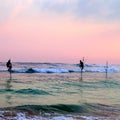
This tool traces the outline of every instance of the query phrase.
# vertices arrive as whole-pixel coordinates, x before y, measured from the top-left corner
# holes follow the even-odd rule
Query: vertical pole
[[[107,60],[105,68],[106,72],[106,80],[108,76],[108,74],[107,76],[108,72],[108,62]]]
[[[10,81],[12,78],[12,74],[11,70],[9,71],[10,75]]]
[[[81,70],[81,81],[82,79],[82,68]]]

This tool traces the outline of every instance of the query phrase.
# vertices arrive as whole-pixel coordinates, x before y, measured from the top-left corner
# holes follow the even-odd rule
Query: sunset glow
[[[0,6],[0,49],[0,56],[1,54],[0,61],[2,62],[6,61],[10,58],[15,62],[51,62],[74,63],[78,63],[81,58],[85,56],[87,63],[105,63],[107,60],[111,63],[120,63],[120,13],[120,8],[116,5],[120,4],[120,0],[110,0],[112,1],[99,0],[99,2],[95,0],[52,0],[0,0],[1,5]]]

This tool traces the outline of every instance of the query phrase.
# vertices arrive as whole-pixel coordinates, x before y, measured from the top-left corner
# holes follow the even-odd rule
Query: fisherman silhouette
[[[81,72],[84,68],[84,63],[81,59],[80,62],[79,67],[81,68]]]
[[[7,67],[9,72],[11,72],[12,68],[12,64],[10,58],[6,64]]]
[[[81,59],[80,62],[79,66],[81,70],[81,76],[80,80],[82,80],[82,71],[84,68],[84,61],[83,63],[84,59],[83,58],[83,62]]]

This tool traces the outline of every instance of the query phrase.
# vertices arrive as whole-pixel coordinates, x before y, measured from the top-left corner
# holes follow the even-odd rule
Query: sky
[[[113,64],[117,64],[120,63],[120,9],[119,4],[120,6],[120,0],[0,0],[0,61],[5,62],[9,59],[15,62],[39,62],[74,63],[79,63],[79,60],[84,57],[86,63],[104,63],[107,61]]]

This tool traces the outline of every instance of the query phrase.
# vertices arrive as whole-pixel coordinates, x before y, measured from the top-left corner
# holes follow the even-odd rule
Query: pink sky
[[[35,11],[30,13],[30,11],[25,11],[29,6],[33,4],[31,0],[23,5],[16,3],[18,7],[15,7],[5,21],[0,22],[0,44],[1,48],[0,52],[1,58],[0,56],[0,61],[7,61],[10,57],[15,63],[16,61],[23,62],[21,61],[28,62],[53,62],[74,63],[78,63],[81,58],[85,57],[87,63],[105,63],[107,60],[111,63],[120,63],[120,22],[118,21],[112,21],[96,20],[89,18],[79,18],[74,16],[67,12],[65,14],[52,12],[39,12],[39,13]],[[12,4],[9,3],[8,5]]]

